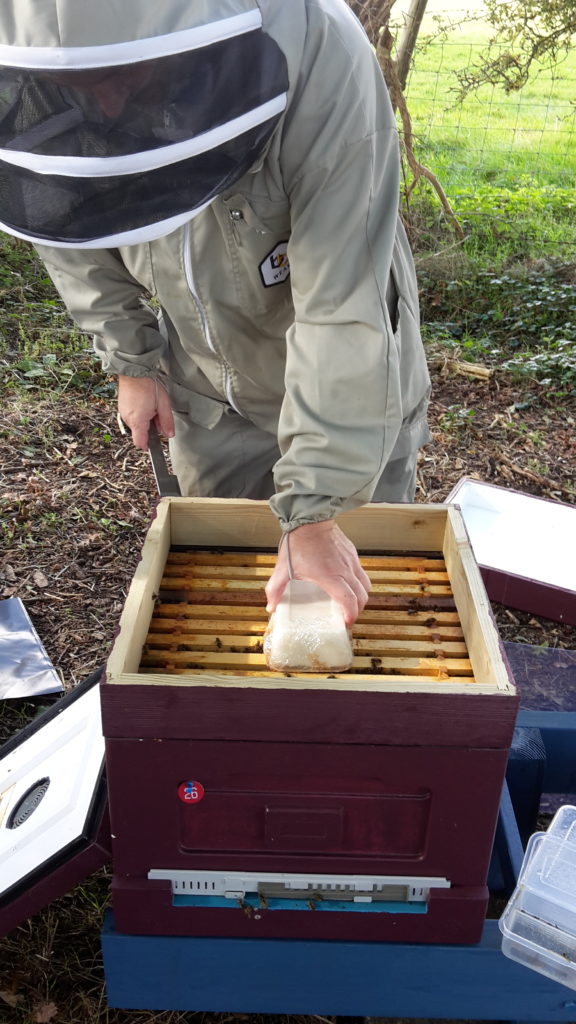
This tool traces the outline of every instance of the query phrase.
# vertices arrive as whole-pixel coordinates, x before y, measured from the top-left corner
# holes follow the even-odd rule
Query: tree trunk
[[[411,0],[409,9],[406,15],[406,22],[399,41],[397,55],[397,71],[399,81],[403,92],[405,88],[412,56],[421,24],[427,5],[428,0]]]

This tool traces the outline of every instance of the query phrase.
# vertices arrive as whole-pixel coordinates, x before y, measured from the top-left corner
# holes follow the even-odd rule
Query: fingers
[[[289,579],[287,568],[285,565],[277,564],[265,588],[267,602],[266,611],[271,614],[275,609],[284,591]]]
[[[148,435],[150,422],[154,419],[160,432],[169,437],[174,436],[174,421],[169,396],[162,386],[152,378],[134,378],[121,375],[118,379],[118,413],[131,431],[133,443],[137,448],[148,450]]]
[[[159,432],[168,438],[174,437],[175,431],[175,427],[174,418],[169,397],[165,389],[159,384],[157,384],[157,411],[155,419],[156,425]]]
[[[265,587],[265,591],[267,599],[267,605],[266,609],[269,614],[275,611],[276,607],[284,592],[286,586],[290,578],[290,574],[288,560],[288,554],[286,544],[281,541],[278,552],[278,556],[275,568],[268,582]]]
[[[337,579],[329,578],[319,584],[338,604],[341,608],[346,626],[352,626],[365,606],[368,599],[368,594],[362,585],[354,577],[350,579]]]
[[[132,440],[135,447],[144,450],[148,450],[148,436],[150,420],[143,420],[139,418],[137,419],[127,423],[131,430]]]
[[[355,576],[357,580],[362,587],[367,596],[372,586],[371,580],[368,575],[362,567],[359,561],[357,559],[357,564],[355,567]]]
[[[287,549],[289,544],[290,558],[294,578],[309,580],[316,583],[338,603],[342,610],[346,625],[351,626],[367,603],[371,582],[360,564],[355,547],[342,532],[333,520],[297,528],[288,535],[288,539],[280,548],[276,567],[266,587],[267,611],[274,611],[289,579]]]

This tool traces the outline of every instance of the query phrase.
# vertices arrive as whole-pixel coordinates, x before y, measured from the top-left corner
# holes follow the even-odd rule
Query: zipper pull
[[[235,208],[229,210],[229,217],[231,221],[234,237],[238,246],[242,245],[241,233],[238,228],[238,225],[245,220],[242,210]]]

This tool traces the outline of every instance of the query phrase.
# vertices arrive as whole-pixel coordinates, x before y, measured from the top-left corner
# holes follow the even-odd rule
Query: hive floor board
[[[230,1014],[317,1015],[368,1016],[383,1018],[574,1022],[574,994],[569,989],[502,956],[498,921],[487,920],[478,946],[330,941],[247,939],[123,935],[117,931],[110,911],[106,913],[102,942],[109,1006],[135,1010],[210,1011]]]
[[[170,549],[140,663],[139,672],[194,675],[217,671],[217,675],[287,677],[282,673],[269,670],[261,647],[268,620],[264,588],[277,560],[273,553],[183,550]],[[383,681],[397,681],[404,678],[414,682],[475,682],[444,559],[435,555],[395,555],[361,555],[361,562],[373,582],[368,604],[353,628],[354,661],[351,670],[327,678],[367,675]],[[313,678],[320,674],[298,674]]]

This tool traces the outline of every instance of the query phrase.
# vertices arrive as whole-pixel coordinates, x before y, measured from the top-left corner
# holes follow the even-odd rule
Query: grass
[[[0,356],[19,354],[25,357],[35,357],[46,350],[45,343],[48,337],[51,343],[50,351],[73,352],[86,345],[85,339],[79,344],[79,335],[70,318],[63,309],[48,274],[28,244],[17,239],[2,235],[2,259],[0,263],[0,302],[2,309],[2,333],[0,337]]]
[[[476,65],[489,37],[484,26],[473,33],[454,32],[435,38],[421,34],[406,95],[415,134],[416,155],[440,180],[465,235],[457,240],[428,183],[420,183],[403,208],[419,268],[424,338],[432,351],[439,348],[465,359],[499,367],[512,377],[557,400],[576,396],[576,276],[573,265],[576,248],[576,110],[573,99],[576,76],[576,50],[554,68],[538,67],[522,91],[509,93],[487,85],[459,102],[456,70]]]
[[[102,374],[92,352],[90,339],[81,333],[65,309],[46,271],[31,247],[25,242],[3,235],[0,240],[0,307],[3,313],[0,337],[0,386],[9,392],[18,391],[42,391],[59,394],[71,388],[83,390],[98,396],[110,396],[114,390],[114,383]]]
[[[512,262],[540,258],[546,254],[571,258],[576,246],[576,109],[573,99],[576,82],[576,51],[572,52],[554,68],[539,66],[524,89],[507,94],[501,87],[485,86],[459,102],[456,71],[477,64],[489,37],[481,32],[469,35],[451,33],[446,38],[420,37],[408,86],[407,99],[413,125],[417,156],[439,179],[467,235],[461,252],[483,271],[498,270]],[[426,211],[425,187],[410,216],[418,221],[413,240],[424,248],[439,249],[453,240],[439,217],[436,204]]]
[[[476,65],[489,36],[480,34],[466,35],[458,33],[443,40],[420,36],[407,92],[407,96],[419,153],[440,178],[449,194],[484,184],[512,188],[528,180],[536,181],[541,186],[572,187],[576,170],[576,112],[573,101],[576,78],[576,52],[571,52],[554,70],[541,65],[521,91],[508,94],[492,86],[484,86],[461,102],[457,102],[458,84],[455,71]]]

